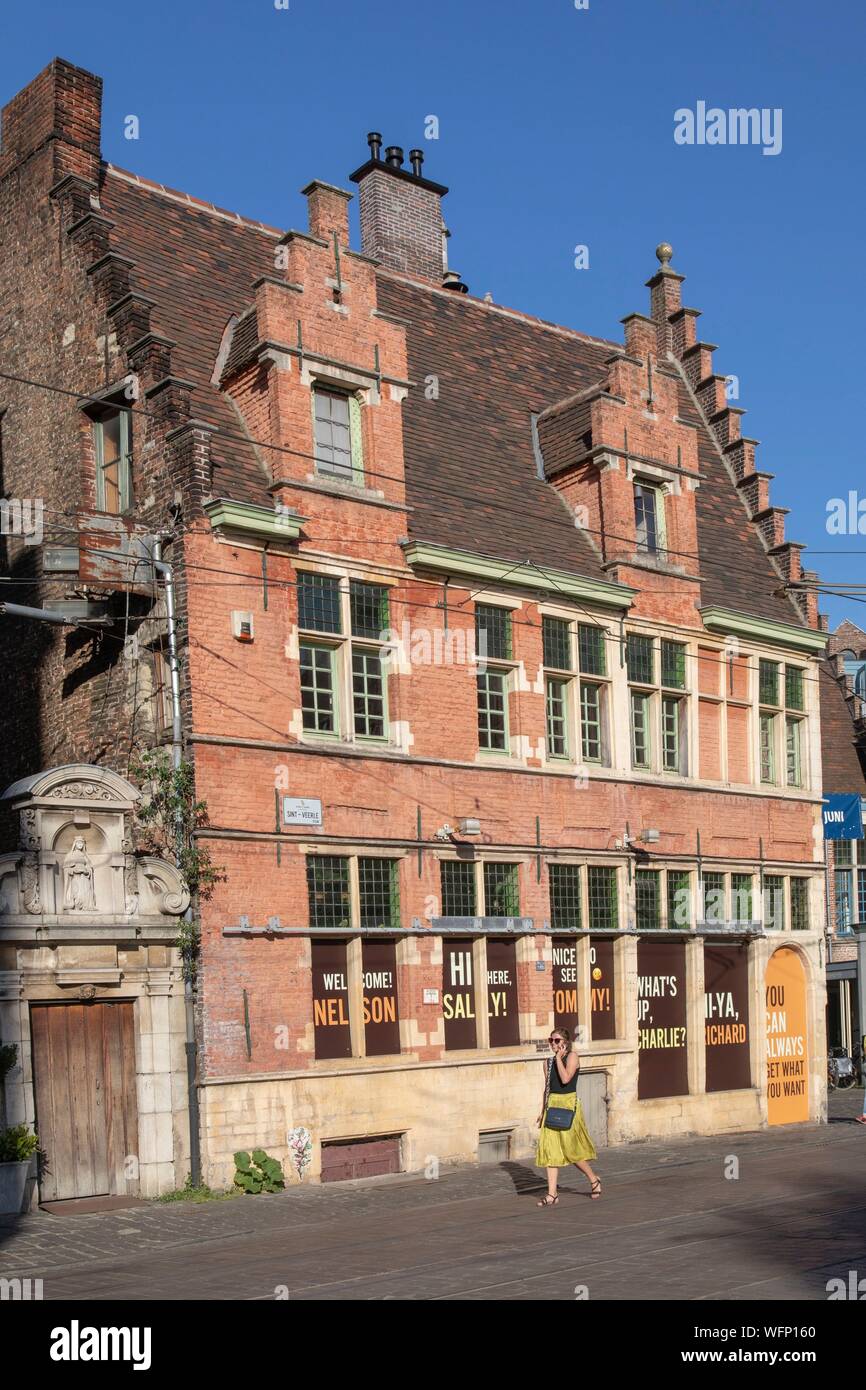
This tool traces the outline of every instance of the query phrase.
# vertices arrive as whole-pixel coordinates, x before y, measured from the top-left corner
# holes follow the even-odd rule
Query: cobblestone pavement
[[[45,1300],[275,1299],[309,1300],[574,1299],[576,1286],[585,1286],[591,1299],[793,1300],[826,1298],[827,1280],[856,1270],[866,1278],[866,1128],[853,1122],[864,1102],[860,1090],[831,1097],[831,1123],[748,1134],[641,1144],[604,1151],[595,1166],[605,1182],[603,1199],[591,1202],[585,1180],[573,1170],[564,1175],[560,1206],[546,1211],[535,1206],[543,1186],[531,1161],[444,1170],[436,1181],[407,1175],[337,1185],[295,1187],[283,1194],[205,1203],[150,1204],[113,1212],[0,1218],[0,1276],[42,1278]],[[731,1156],[739,1162],[739,1178],[727,1178]]]

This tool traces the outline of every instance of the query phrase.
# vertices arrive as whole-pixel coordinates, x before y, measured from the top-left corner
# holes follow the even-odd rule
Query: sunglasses
[[[549,1040],[550,1043],[560,1043],[564,1041],[561,1037],[550,1037]]]

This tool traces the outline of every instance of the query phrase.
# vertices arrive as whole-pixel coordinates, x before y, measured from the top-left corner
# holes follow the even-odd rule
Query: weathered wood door
[[[31,1028],[37,1132],[46,1157],[41,1180],[41,1201],[46,1201],[105,1195],[125,1195],[138,1193],[138,1144],[133,1002],[120,1001],[76,1004],[31,1004]]]

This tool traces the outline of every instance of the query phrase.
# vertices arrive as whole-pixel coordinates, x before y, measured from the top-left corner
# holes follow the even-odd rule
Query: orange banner
[[[767,965],[765,985],[767,1056],[768,1123],[773,1126],[807,1121],[809,1117],[808,1074],[809,1060],[806,981],[804,969],[799,953],[788,947],[783,947],[774,952]]]

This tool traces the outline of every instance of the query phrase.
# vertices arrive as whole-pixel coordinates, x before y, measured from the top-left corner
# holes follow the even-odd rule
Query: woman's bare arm
[[[579,1067],[579,1059],[576,1054],[572,1050],[564,1060],[561,1053],[556,1054],[555,1059],[557,1070],[561,1080],[564,1083],[570,1082],[576,1073]]]

